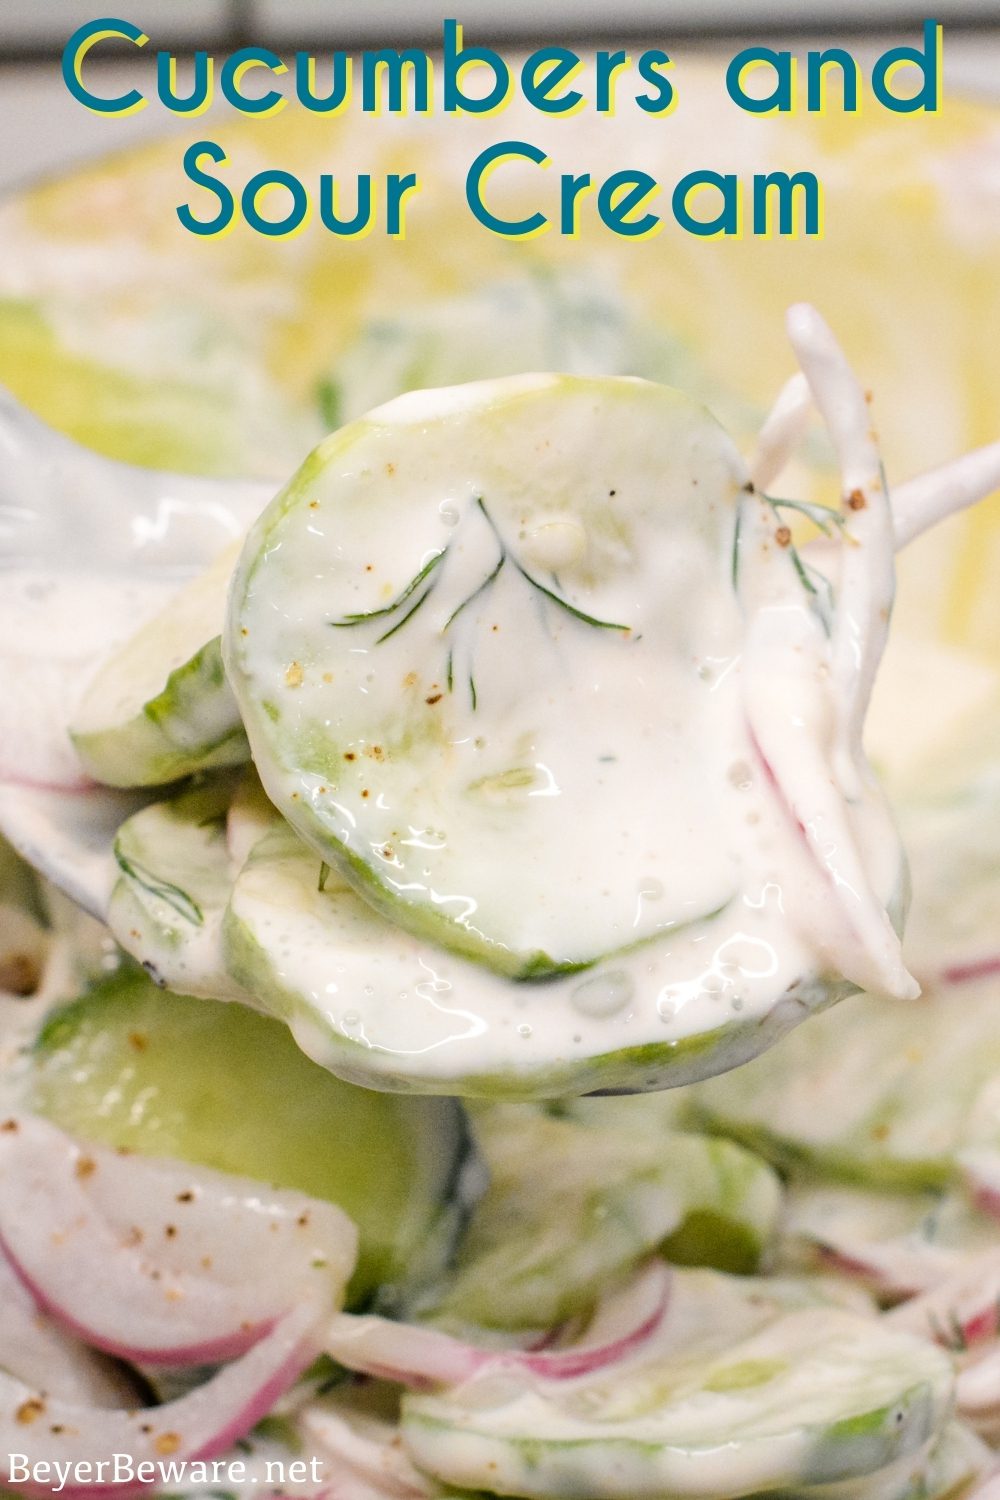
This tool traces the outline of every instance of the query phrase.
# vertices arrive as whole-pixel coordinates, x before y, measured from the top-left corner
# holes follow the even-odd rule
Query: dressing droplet
[[[554,517],[534,527],[525,534],[521,553],[528,564],[547,571],[556,571],[572,566],[581,560],[586,550],[587,538],[585,528],[573,517]]]
[[[576,987],[571,994],[571,1002],[578,1012],[589,1017],[601,1018],[610,1016],[620,1011],[632,1000],[634,993],[634,982],[626,972],[620,970],[591,976]]]

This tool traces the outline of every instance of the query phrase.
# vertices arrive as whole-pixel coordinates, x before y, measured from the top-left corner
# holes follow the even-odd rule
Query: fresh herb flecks
[[[520,577],[543,599],[559,607],[577,620],[594,628],[630,633],[630,626],[596,617],[580,609],[555,588],[548,587],[527,571],[510,551],[481,497],[477,497],[475,504],[487,522],[496,540],[498,551],[497,560],[488,573],[450,614],[440,630],[444,636],[466,608],[489,591],[500,575],[509,558]],[[388,604],[372,610],[348,614],[328,622],[332,628],[354,628],[378,620],[390,620],[412,600],[411,605],[375,640],[376,645],[384,643],[404,627],[424,604],[440,581],[439,567],[450,551],[450,543],[431,557]],[[446,666],[446,683],[449,694],[455,690],[454,651],[449,647]],[[467,679],[471,706],[474,711],[478,703],[478,692],[471,671]]]
[[[813,610],[828,635],[831,631],[836,601],[832,583],[823,573],[806,562],[797,546],[789,540],[783,543],[796,574]],[[752,492],[766,503],[780,522],[782,510],[792,510],[807,517],[825,536],[831,537],[837,532],[843,534],[846,527],[846,518],[839,512],[828,507],[803,501],[773,497],[761,491]],[[732,581],[734,589],[739,587],[741,527],[741,513],[738,509],[734,528],[732,558]]]
[[[140,863],[128,857],[116,846],[115,859],[123,874],[156,898],[162,900],[192,925],[203,926],[204,918],[201,908],[186,892],[172,883],[162,880]]]
[[[357,626],[372,620],[390,616],[396,612],[434,571],[446,556],[448,548],[446,547],[430,558],[395,598],[388,604],[370,611],[348,614],[336,620],[328,621],[329,625],[334,628],[347,628]]]
[[[846,525],[846,519],[842,513],[829,507],[805,501],[773,497],[762,493],[763,497],[776,513],[783,509],[788,509],[798,512],[811,520],[824,535],[832,536],[835,530],[843,531]]]

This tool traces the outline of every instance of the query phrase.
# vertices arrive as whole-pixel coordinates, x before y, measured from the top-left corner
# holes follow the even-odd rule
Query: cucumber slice
[[[663,1089],[745,1061],[831,996],[826,984],[803,987],[789,1004],[687,1035],[688,1015],[682,1010],[676,1032],[654,1011],[657,1032],[647,1044],[634,1041],[633,977],[615,964],[582,980],[566,979],[524,991],[478,966],[419,941],[381,916],[282,821],[257,843],[235,881],[223,924],[226,969],[258,1006],[286,1022],[306,1055],[348,1081],[375,1088],[499,1099],[558,1098],[593,1090]],[[707,941],[714,948],[729,934],[710,927]],[[647,956],[640,972],[655,981],[657,964]]]
[[[792,825],[786,796],[758,756],[748,720],[748,695],[776,753],[790,702],[809,689],[809,725],[826,723],[829,642],[793,552],[774,542],[775,519],[764,502],[748,496],[740,458],[708,414],[676,393],[640,381],[534,376],[406,396],[333,435],[253,528],[234,579],[225,635],[226,661],[268,797],[341,883],[300,922],[287,859],[276,860],[281,899],[261,868],[234,896],[226,926],[230,967],[241,983],[291,1024],[304,1050],[343,1076],[383,1087],[522,1099],[674,1087],[739,1064],[870,976],[909,993],[884,903],[902,909],[899,843],[868,777],[845,799],[821,734],[796,764],[794,806],[810,806],[847,861],[840,884],[865,909],[855,930],[831,901],[830,869]],[[394,932],[349,907],[345,882],[392,923]],[[742,681],[741,651],[753,626],[753,680]],[[380,952],[372,975],[357,966],[361,942]],[[796,616],[795,642],[787,645],[786,614]]]
[[[396,1009],[412,975],[418,946],[410,936],[394,928],[316,855],[282,819],[274,826],[256,841],[234,882],[223,921],[223,940],[228,973],[262,1006],[286,1022],[306,1053],[350,1081],[372,1081],[363,1054],[372,1044],[356,1003],[377,993]],[[233,836],[239,844],[258,827],[253,813],[247,821],[233,820]],[[335,1001],[345,1004],[342,1037],[330,1011]],[[358,1055],[352,1067],[352,1050]]]
[[[973,1431],[957,1422],[950,1422],[927,1454],[908,1455],[871,1478],[803,1488],[773,1496],[768,1500],[973,1500],[973,1487],[995,1469],[996,1455]]]
[[[966,983],[981,967],[986,978],[1000,974],[1000,945],[996,916],[1000,903],[1000,767],[994,764],[991,772],[952,797],[905,808],[901,817],[911,855],[914,896],[907,948],[915,971],[926,987]]]
[[[915,1454],[943,1430],[954,1394],[949,1358],[929,1343],[895,1333],[877,1321],[819,1302],[816,1290],[750,1279],[734,1281],[710,1271],[678,1271],[666,1323],[650,1345],[623,1364],[600,1375],[564,1382],[476,1377],[441,1395],[408,1395],[403,1403],[403,1431],[408,1450],[419,1466],[446,1483],[536,1499],[573,1495],[575,1500],[707,1500],[872,1475],[907,1454]]]
[[[223,552],[209,570],[184,587],[159,614],[145,624],[124,646],[105,660],[83,694],[69,731],[84,766],[94,778],[116,788],[164,784],[198,770],[241,764],[250,757],[236,704],[225,677],[220,641],[227,587],[240,548],[238,543]]]
[[[226,839],[231,867],[236,874],[242,869],[256,844],[279,823],[279,816],[265,794],[252,765],[242,775],[228,808],[226,818]]]
[[[459,1224],[456,1178],[467,1151],[467,1135],[460,1107],[451,1101],[410,1099],[353,1089],[313,1065],[297,1050],[281,1026],[238,1005],[217,1005],[160,991],[136,974],[115,978],[56,1014],[44,1028],[32,1056],[30,1105],[71,1133],[110,1145],[182,1159],[302,1191],[340,1205],[359,1225],[362,1253],[349,1293],[356,1306],[381,1286],[385,1294],[438,1272]]]
[[[225,639],[227,666],[267,793],[295,828],[396,923],[513,978],[539,978],[567,972],[717,913],[735,898],[740,877],[732,829],[744,827],[744,804],[730,774],[734,753],[750,753],[739,687],[707,662],[738,655],[744,626],[732,579],[737,503],[747,476],[735,448],[708,413],[675,391],[640,381],[531,376],[405,397],[339,432],[317,451],[252,531],[235,579]]]
[[[35,993],[40,982],[49,944],[44,927],[44,908],[36,875],[0,834],[0,996],[25,996]]]
[[[39,887],[39,878],[35,871],[25,862],[0,833],[0,904],[8,908],[21,910],[29,916],[44,924],[45,920],[45,910]]]
[[[490,1185],[473,1214],[457,1257],[455,1272],[433,1311],[438,1320],[509,1329],[548,1327],[590,1310],[602,1289],[656,1248],[683,1262],[708,1261],[742,1272],[754,1269],[775,1228],[782,1196],[777,1178],[763,1162],[732,1144],[690,1135],[664,1135],[644,1142],[611,1129],[593,1130],[526,1105],[477,1107],[472,1116],[477,1145],[490,1173]]]
[[[963,1178],[960,1156],[972,1149],[1000,1165],[1000,1138],[996,1102],[1000,1081],[1000,1033],[996,1025],[998,944],[995,915],[1000,908],[1000,866],[995,839],[1000,835],[1000,785],[986,785],[942,805],[905,809],[901,821],[911,860],[914,894],[907,949],[924,989],[918,1001],[889,1005],[864,996],[852,997],[796,1032],[776,1050],[737,1073],[699,1085],[689,1096],[693,1120],[745,1142],[782,1166],[864,1185],[909,1190],[939,1190]]]
[[[119,830],[113,851],[121,873],[112,892],[107,923],[122,948],[139,961],[155,983],[187,995],[248,1002],[251,997],[228,975],[223,958],[221,927],[234,875],[227,836],[227,815],[236,787],[232,776],[225,776],[171,799],[146,807],[126,821]]]
[[[913,1482],[909,1491],[900,1496],[898,1500],[962,1500],[973,1495],[973,1486],[996,1471],[996,1453],[974,1432],[959,1422],[951,1422],[927,1459],[925,1473]],[[897,1500],[896,1496],[874,1496],[871,1500]]]
[[[340,354],[332,377],[322,383],[319,393],[322,413],[331,430],[406,391],[438,387],[544,369],[579,375],[639,375],[693,389],[700,374],[687,350],[673,336],[653,325],[612,290],[596,284],[593,276],[575,277],[539,265],[526,275],[483,284],[465,295],[420,299],[363,324],[355,340]]]
[[[891,1006],[866,996],[852,997],[798,1030],[777,1049],[736,1073],[696,1086],[691,1099],[692,1115],[701,1126],[739,1140],[786,1170],[898,1191],[940,1190],[961,1180],[957,1155],[968,1137],[977,1097],[1000,1073],[1000,1038],[996,1029],[996,993],[982,987],[961,996],[925,994],[915,1001]]]
[[[549,1113],[559,1114],[596,1129],[630,1133],[645,1141],[660,1139],[677,1131],[683,1132],[690,1127],[690,1113],[687,1089],[673,1089],[657,1093],[611,1097],[579,1098],[549,1103]]]

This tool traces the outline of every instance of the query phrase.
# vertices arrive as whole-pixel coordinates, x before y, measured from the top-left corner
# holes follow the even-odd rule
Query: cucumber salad
[[[676,388],[634,374],[617,335],[588,343],[589,313],[563,344],[560,374],[481,368],[463,332],[484,315],[465,305],[403,328],[383,368],[367,335],[339,425],[280,491],[133,470],[86,453],[5,404],[0,683],[0,1496],[294,1496],[307,1500],[968,1500],[1000,1497],[1000,767],[983,736],[953,745],[892,808],[866,754],[863,728],[893,609],[895,553],[925,529],[1000,486],[1000,443],[889,489],[867,396],[818,312],[794,306],[787,328],[797,367],[744,455],[707,409]],[[828,504],[796,495],[789,470],[810,427],[832,475]],[[422,381],[415,349],[454,322],[455,356],[435,343]],[[105,529],[82,525],[81,496],[104,504]]]

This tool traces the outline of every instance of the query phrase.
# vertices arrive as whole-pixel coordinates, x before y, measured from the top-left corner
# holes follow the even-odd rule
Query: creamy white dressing
[[[679,1082],[702,1074],[698,1056],[689,1064],[673,1054],[684,1038],[716,1032],[712,1071],[752,1056],[761,1046],[760,1029],[775,1039],[829,993],[809,976],[812,957],[806,943],[787,930],[778,887],[764,880],[716,919],[577,974],[538,984],[519,984],[423,942],[383,920],[350,891],[317,888],[318,857],[305,854],[294,868],[252,864],[239,879],[231,908],[238,921],[252,923],[277,986],[301,1002],[285,1012],[299,1043],[311,1056],[354,1080],[456,1088],[462,1091],[560,1093],[577,1070],[582,1082],[615,1089],[656,1086],[666,1069]],[[663,1059],[605,1058],[648,1043],[666,1049]],[[801,882],[818,881],[807,858],[796,848],[791,867]],[[776,816],[770,825],[778,845],[785,830]],[[261,993],[269,994],[269,975],[256,974]],[[592,1058],[603,1059],[591,1075],[580,1065]],[[252,983],[249,966],[239,977]],[[775,990],[788,996],[775,1004]]]
[[[867,429],[814,327],[799,321],[800,356],[813,382],[795,376],[765,428],[751,474],[760,489],[775,482],[816,398],[839,442],[846,498],[860,490],[867,505],[849,518],[854,551],[818,546],[808,556],[839,594],[840,615],[828,637],[809,602],[772,565],[778,516],[744,501],[742,605],[697,620],[713,648],[655,678],[665,702],[648,703],[657,657],[650,638],[631,675],[607,673],[614,687],[589,694],[586,676],[614,643],[602,634],[568,704],[577,737],[567,760],[521,720],[524,660],[538,655],[538,621],[524,616],[513,651],[506,640],[487,667],[490,683],[508,693],[503,732],[532,749],[531,775],[505,781],[506,755],[476,779],[478,797],[502,819],[522,797],[550,812],[564,861],[556,892],[551,869],[536,866],[529,915],[543,929],[569,905],[575,942],[625,948],[637,936],[651,941],[543,986],[520,985],[401,931],[347,893],[334,925],[337,880],[318,892],[314,857],[303,852],[285,871],[262,865],[253,898],[279,981],[307,1003],[288,1018],[306,1049],[346,1074],[338,1037],[368,1052],[357,1079],[460,1087],[470,1074],[523,1076],[647,1043],[669,1048],[736,1023],[710,1066],[731,1067],[833,993],[829,974],[903,994],[909,987],[886,910],[898,919],[902,898],[898,842],[859,752],[861,720],[881,646],[891,588],[890,548],[994,487],[1000,474],[997,444],[895,492],[892,509],[868,506],[881,489]],[[62,445],[38,467],[0,435],[5,447],[0,546],[0,821],[30,858],[94,913],[105,914],[114,871],[110,839],[140,799],[81,786],[80,768],[64,727],[93,666],[160,607],[178,579],[212,554],[248,517],[239,490],[122,470]],[[811,1423],[839,1414],[852,1339],[824,1352],[821,1335],[836,1318],[803,1314],[798,1344],[806,1358],[766,1413],[749,1397],[733,1399],[736,1440],[723,1452],[714,1408],[684,1392],[671,1436],[713,1450],[714,1490],[734,1494],[773,1477],[776,1438],[787,1473],[807,1472],[815,1434],[783,1428],[790,1403]],[[547,1393],[525,1386],[466,1391],[453,1403],[461,1430],[437,1442],[430,1464],[479,1488],[501,1437],[522,1432],[530,1443],[594,1433],[602,1422],[630,1422],[630,1437],[660,1439],[663,1388],[652,1378],[636,1426],[633,1389],[578,1390],[555,1413]],[[70,939],[50,941],[43,988],[29,1001],[0,998],[0,1106],[14,1107],[23,1054],[51,1003],[76,991]],[[526,566],[546,573],[573,572],[585,559],[590,538],[576,515],[554,508],[518,539]],[[646,534],[635,550],[640,567],[685,589],[702,606],[704,557]],[[990,959],[984,909],[955,911],[953,951],[910,949],[921,977],[933,962]],[[372,1481],[432,1494],[387,1431],[388,1455]],[[848,1481],[842,1493],[888,1495],[923,1463],[923,1449],[870,1480]],[[596,1448],[584,1466],[594,1493],[614,1493],[623,1472],[611,1450]],[[441,393],[419,393],[393,406],[391,421],[433,423],[443,410]],[[640,852],[623,838],[622,816],[638,786],[651,787]],[[588,801],[588,766],[611,726],[616,747],[602,775],[608,803]],[[625,1058],[609,1086],[650,1087],[666,1075]],[[441,502],[441,527],[464,528],[475,483]],[[405,573],[409,542],[402,533],[379,549],[388,569]],[[732,1349],[741,1320],[723,1297],[717,1350]],[[787,1360],[790,1341],[765,1334],[752,1358]],[[683,1316],[672,1327],[688,1351],[708,1320]],[[667,865],[661,823],[666,805],[689,805],[691,818],[671,823]],[[551,687],[560,686],[568,624],[555,632]],[[900,1380],[880,1370],[871,1400],[890,1398]],[[511,865],[494,864],[493,899],[501,906]],[[611,917],[594,897],[597,874],[617,903]],[[695,731],[705,754],[683,762],[685,740]],[[208,932],[206,965],[217,961],[217,922]],[[625,588],[613,618],[625,618],[635,602]],[[689,929],[677,913],[703,914],[722,909]],[[639,1472],[625,1484],[631,1497],[649,1477]],[[494,1429],[488,1438],[474,1430],[479,1412]],[[942,880],[941,908],[951,905],[952,887]],[[415,850],[435,842],[413,828]],[[452,415],[475,398],[453,396]]]
[[[836,435],[848,498],[860,490],[866,505],[848,512],[847,572],[828,542],[801,555],[844,601],[825,623],[777,537],[785,514],[740,493],[748,476],[733,452],[702,475],[724,512],[741,512],[737,595],[725,586],[732,538],[657,528],[653,509],[625,541],[606,535],[595,613],[630,627],[628,634],[589,626],[536,599],[511,567],[496,583],[489,606],[505,622],[503,639],[466,608],[455,622],[454,672],[475,653],[495,703],[496,744],[456,733],[447,756],[469,814],[416,820],[399,834],[397,809],[382,792],[366,839],[405,886],[429,886],[433,903],[461,913],[484,901],[504,940],[540,948],[556,933],[567,959],[607,958],[542,984],[521,985],[362,910],[360,921],[313,910],[302,895],[269,891],[260,916],[277,982],[302,1000],[292,1023],[305,1050],[350,1075],[439,1088],[500,1074],[558,1093],[581,1059],[624,1053],[592,1086],[649,1088],[739,1063],[850,983],[902,994],[911,990],[888,914],[898,923],[905,889],[898,840],[856,740],[891,596],[891,541],[860,393],[821,323],[800,310],[792,326],[805,373],[784,392],[765,428],[753,472],[770,484],[779,475],[807,411],[806,386]],[[469,387],[407,395],[374,415],[388,433],[422,430],[424,454],[404,475],[415,512],[433,507],[426,536],[389,523],[373,538],[370,511],[338,525],[339,556],[370,548],[376,577],[362,576],[341,612],[371,610],[447,546],[438,595],[398,638],[421,654],[496,556],[497,534],[474,509],[485,475],[469,468],[445,496],[434,490],[434,428],[474,418],[483,396]],[[110,837],[135,802],[114,793],[0,787],[0,818],[23,850],[94,911],[104,912],[114,873]],[[148,554],[149,524],[129,544],[152,564],[127,574],[9,572],[22,621],[35,592],[53,657],[78,665],[77,648],[120,638],[127,619],[154,611],[182,544],[168,524],[159,529],[167,553]],[[548,456],[538,440],[525,494],[549,493],[516,531],[517,561],[575,599],[594,557],[594,522],[559,500],[558,469],[573,457],[572,441]],[[286,695],[323,706],[322,672],[288,648],[303,623],[335,612],[323,567],[305,572],[287,608],[263,605],[259,629]],[[185,503],[204,518],[187,558],[246,516],[247,495],[201,481]],[[917,488],[913,525],[924,524],[955,486],[947,471]],[[363,720],[373,644],[358,647],[352,687],[359,700],[358,749],[371,748]],[[989,454],[959,476],[964,504],[992,476]],[[303,775],[299,794],[315,808],[330,794],[329,774]],[[478,831],[504,834],[507,858],[477,852]],[[448,879],[448,857],[475,872],[476,896]],[[649,610],[656,584],[683,599],[676,612]],[[552,376],[514,381],[527,400],[552,388]],[[709,1035],[709,1058],[682,1060],[683,1042]],[[326,546],[321,509],[305,529],[308,546]],[[525,692],[525,681],[556,705],[547,721]],[[56,712],[43,742],[67,750]],[[364,1049],[356,1071],[344,1063],[343,1041]],[[120,545],[110,507],[104,546]],[[595,468],[594,490],[619,486]],[[444,664],[435,660],[424,686],[434,687]],[[523,898],[509,906],[512,868]],[[694,449],[683,464],[716,463]]]
[[[489,602],[507,632],[501,640],[466,608],[455,622],[454,674],[476,654],[495,702],[495,744],[457,733],[447,755],[468,815],[418,818],[405,830],[385,792],[366,836],[404,886],[429,885],[433,902],[462,914],[480,902],[504,941],[540,948],[556,934],[563,958],[600,961],[540,984],[518,984],[341,898],[310,902],[301,871],[276,878],[254,908],[272,984],[297,999],[290,1019],[304,1048],[340,1072],[391,1086],[462,1087],[471,1078],[521,1078],[528,1089],[655,1087],[738,1064],[851,983],[898,994],[911,991],[895,933],[905,894],[899,845],[882,798],[860,754],[858,734],[891,598],[891,533],[863,398],[822,323],[800,308],[791,328],[804,373],[789,385],[764,428],[752,473],[770,486],[777,480],[814,401],[834,435],[847,499],[846,544],[812,544],[801,553],[822,594],[824,571],[837,604],[825,622],[777,536],[786,514],[740,493],[747,476],[733,452],[705,478],[723,511],[740,512],[737,595],[720,585],[732,560],[707,532],[659,532],[651,510],[631,538],[603,537],[605,574],[594,597],[602,619],[631,626],[628,635],[583,624],[555,606],[525,607],[526,584],[509,567]],[[119,502],[92,511],[101,521],[77,577],[65,568],[76,541],[25,546],[12,560],[6,607],[41,625],[68,705],[88,652],[158,606],[168,578],[243,524],[252,498],[235,486],[143,475],[139,520],[122,529]],[[474,418],[483,396],[471,387],[403,396],[374,418],[405,444],[414,426],[423,432],[423,453],[405,474],[415,512],[434,505],[426,536],[389,523],[373,538],[370,511],[337,532],[343,559],[377,539],[372,565],[341,610],[369,610],[447,547],[438,594],[401,637],[420,654],[495,555],[496,532],[473,511],[485,474],[469,467],[445,495],[432,490],[434,429]],[[0,786],[0,819],[23,850],[93,911],[104,913],[114,875],[110,838],[137,800],[101,789],[85,792]],[[576,600],[594,558],[594,520],[559,498],[558,470],[573,458],[572,442],[547,454],[540,434],[524,495],[547,494],[513,538],[522,567]],[[322,705],[322,674],[287,648],[312,611],[332,612],[325,570],[307,570],[288,610],[272,610],[262,624],[285,694]],[[983,454],[897,492],[894,531],[905,536],[991,485],[995,454]],[[67,503],[74,467],[123,495],[135,472],[105,463],[17,418],[15,481],[23,486],[31,443],[55,444],[45,516]],[[73,767],[56,711],[28,756],[38,766],[56,745],[65,783]],[[360,647],[352,679],[360,705],[358,748],[371,748],[363,713],[373,646]],[[314,807],[330,794],[328,774],[306,773],[298,790]],[[681,609],[649,613],[655,583],[684,596]],[[123,553],[142,566],[98,573],[89,557]],[[505,858],[477,852],[477,829],[506,838]],[[552,376],[515,380],[528,402],[552,388]],[[447,878],[449,857],[473,871],[476,894]],[[531,706],[525,680],[557,709],[548,720]],[[320,511],[306,531],[309,546],[327,546]],[[26,683],[25,662],[8,660],[12,680]],[[593,486],[619,487],[591,462]],[[691,479],[706,456],[680,457]],[[603,1059],[589,1083],[580,1061]],[[523,899],[510,906],[512,868]],[[498,455],[516,473],[517,450]]]
[[[952,1396],[950,1367],[940,1352],[914,1341],[895,1344],[873,1320],[835,1305],[838,1294],[822,1282],[742,1281],[703,1271],[675,1272],[667,1318],[652,1340],[610,1372],[562,1382],[484,1374],[440,1395],[406,1397],[403,1426],[409,1450],[420,1465],[446,1482],[471,1488],[488,1472],[502,1493],[554,1496],[568,1493],[600,1497],[731,1496],[865,1473],[925,1446]],[[850,1434],[849,1418],[875,1415],[862,1432]]]
[[[371,419],[373,435],[307,483],[301,525],[280,526],[266,539],[267,561],[255,569],[235,651],[247,715],[255,727],[274,705],[288,724],[290,772],[261,729],[255,737],[262,776],[285,813],[310,838],[310,818],[296,816],[299,801],[400,898],[400,915],[434,906],[489,947],[549,954],[555,965],[581,964],[723,908],[739,890],[740,771],[749,753],[734,675],[744,626],[728,580],[740,470],[736,455],[692,432],[687,408],[636,396],[517,380],[509,386],[466,388],[453,397],[470,422],[457,421],[451,392],[437,394],[437,417]],[[562,486],[573,489],[583,422],[608,423],[607,401],[626,439],[606,455],[571,528],[555,507]],[[580,560],[543,584],[621,630],[589,623],[561,608],[524,575],[551,543],[561,529],[560,555]],[[360,628],[353,613],[384,609],[429,561],[439,560],[424,606],[407,616],[412,601]],[[704,520],[692,522],[688,493],[701,484]],[[657,438],[658,454],[628,452],[646,433]],[[524,394],[555,391],[539,410]],[[652,472],[670,498],[659,505]]]
[[[143,572],[95,574],[37,565],[4,569],[0,576],[0,756],[0,780],[71,789],[89,784],[69,736],[67,726],[90,675],[108,652],[120,645],[171,596],[177,585],[170,579]]]
[[[46,427],[4,392],[0,397],[0,827],[25,858],[94,915],[105,914],[114,873],[109,844],[118,825],[138,804],[134,797],[92,787],[67,732],[84,687],[100,662],[124,642],[172,596],[179,584],[243,531],[273,490],[266,484],[207,480],[141,469],[105,459]]]
[[[666,529],[654,483],[647,512],[635,497],[649,471],[606,468],[590,450],[572,397],[544,405],[560,383],[536,378],[405,396],[374,413],[355,448],[335,438],[302,479],[303,521],[268,530],[259,566],[251,543],[241,584],[247,598],[230,643],[259,768],[273,798],[321,852],[324,827],[361,860],[383,859],[379,879],[403,899],[452,908],[460,925],[508,944],[574,958],[608,954],[584,972],[521,985],[428,942],[386,922],[375,937],[371,911],[357,929],[344,896],[310,900],[304,871],[286,887],[263,872],[253,917],[269,961],[268,984],[303,1000],[291,1023],[307,1051],[347,1075],[460,1087],[473,1077],[522,1076],[528,1087],[557,1094],[581,1059],[601,1057],[593,1087],[653,1087],[666,1080],[661,1057],[609,1066],[607,1054],[662,1048],[675,1082],[737,1063],[835,993],[831,978],[912,994],[886,907],[900,920],[904,880],[897,836],[856,738],[891,596],[891,543],[854,535],[847,622],[830,631],[790,562],[775,509],[742,494],[748,476],[722,441],[710,467],[695,438],[679,463],[658,451],[651,468],[666,484],[680,466],[715,519],[714,541],[683,515]],[[379,761],[393,755],[382,674],[413,689],[448,726],[438,739],[445,793],[438,794],[425,759],[380,780]],[[531,604],[513,568],[492,583],[488,607],[463,602],[497,564],[497,532],[517,537],[521,566],[566,558],[556,582],[588,616],[629,625],[628,637]],[[334,626],[403,599],[387,628],[411,605],[406,582],[444,552],[433,593],[384,643],[368,623],[333,663],[323,653]],[[874,488],[870,468],[853,469],[855,390],[835,348],[824,347],[817,385],[832,421],[843,427],[846,474]],[[565,510],[580,446],[607,517],[622,493],[627,524],[605,554],[589,529],[585,501]],[[293,748],[290,771],[265,722],[290,715],[290,736],[336,747],[318,769]],[[500,472],[476,456],[476,425],[489,408]],[[682,1062],[677,1047],[712,1032],[713,1060]],[[503,402],[517,400],[528,435],[503,429]],[[454,704],[474,653],[478,701]],[[779,420],[767,464],[777,473],[790,429]],[[393,516],[391,486],[405,485],[407,527]],[[523,515],[505,505],[504,487],[524,486]],[[355,505],[323,512],[338,489],[357,496]],[[462,452],[442,489],[441,451]],[[543,403],[547,427],[533,438],[532,400]],[[458,628],[445,665],[439,640],[452,621]],[[659,617],[654,602],[675,596],[680,607]],[[618,423],[636,421],[624,393]],[[353,1067],[343,1041],[366,1050]],[[357,785],[372,794],[360,820]],[[649,420],[649,443],[668,442]]]

